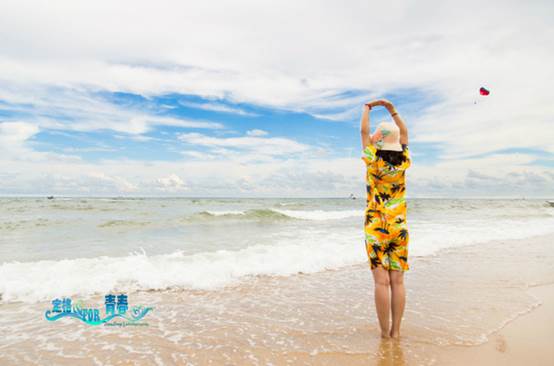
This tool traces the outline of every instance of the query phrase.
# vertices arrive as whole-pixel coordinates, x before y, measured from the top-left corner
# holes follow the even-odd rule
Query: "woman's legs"
[[[389,338],[389,327],[390,305],[390,281],[389,272],[381,267],[378,267],[372,270],[375,286],[374,294],[376,309],[381,331],[381,336],[385,338]]]
[[[398,338],[400,335],[400,327],[403,314],[405,306],[405,289],[403,281],[404,271],[390,271],[390,280],[392,297],[391,299],[392,321],[392,326],[389,335],[394,338]]]

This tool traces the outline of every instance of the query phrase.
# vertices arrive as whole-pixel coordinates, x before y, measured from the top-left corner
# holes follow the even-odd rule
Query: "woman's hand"
[[[381,105],[379,100],[375,100],[364,104],[364,111],[368,111],[368,112],[373,108]]]
[[[385,99],[378,99],[379,105],[380,105],[386,108],[390,111],[390,110],[394,109],[394,105],[389,100]]]
[[[394,108],[393,104],[389,101],[386,99],[378,99],[364,104],[370,108],[377,106],[382,106],[388,108],[386,109]]]

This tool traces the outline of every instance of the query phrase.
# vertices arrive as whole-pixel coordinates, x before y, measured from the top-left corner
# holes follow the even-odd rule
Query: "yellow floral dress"
[[[402,162],[398,165],[392,165],[376,155],[377,151],[376,147],[370,143],[363,151],[362,157],[367,167],[366,181],[367,195],[367,207],[364,212],[365,220],[364,226],[366,250],[371,269],[381,266],[387,270],[394,270],[405,271],[409,269],[408,260],[408,244],[409,238],[406,218],[407,208],[405,197],[405,171],[411,164],[410,152],[407,145],[403,145]]]

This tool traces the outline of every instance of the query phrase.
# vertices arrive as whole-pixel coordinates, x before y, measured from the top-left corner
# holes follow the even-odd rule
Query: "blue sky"
[[[192,95],[171,94],[146,98],[142,96],[128,93],[110,93],[100,96],[108,102],[141,110],[159,116],[179,119],[183,118],[187,119],[219,123],[223,127],[215,129],[196,128],[173,126],[155,126],[140,135],[140,139],[107,129],[94,131],[66,131],[62,129],[46,129],[37,133],[29,142],[35,150],[44,152],[75,153],[86,161],[95,162],[116,157],[134,160],[157,161],[180,161],[184,158],[181,152],[184,148],[208,154],[210,148],[179,140],[178,135],[184,133],[199,133],[222,137],[234,137],[246,135],[248,131],[260,130],[273,137],[287,138],[308,145],[321,147],[329,158],[339,158],[357,153],[356,149],[360,143],[358,119],[344,119],[337,122],[315,117],[307,113],[260,107],[253,104],[232,103],[223,99],[219,100],[207,99]],[[419,153],[417,158],[420,163],[430,163],[437,159],[432,144],[413,144]],[[371,117],[377,121],[389,118],[386,110],[375,109]],[[413,97],[399,96],[387,96],[402,104],[414,104]],[[6,118],[17,119],[35,116],[24,113],[6,113]],[[53,114],[51,117],[58,120],[66,119],[66,116]],[[288,155],[283,154],[279,159],[288,159]],[[72,119],[67,119],[67,123],[71,123]]]
[[[362,104],[377,97],[391,99],[409,126],[413,164],[408,174],[410,195],[418,197],[550,197],[554,195],[553,93],[546,80],[552,80],[550,37],[554,34],[550,3],[496,2],[441,6],[425,1],[372,5],[365,2],[271,3],[240,1],[231,9],[221,9],[216,1],[193,5],[163,0],[156,8],[149,2],[80,4],[61,1],[54,8],[37,1],[31,8],[9,1],[0,6],[0,67],[0,175],[3,179],[0,194],[243,196],[333,196],[364,195],[363,163],[360,159],[359,122]],[[388,117],[384,110],[375,109],[371,116],[373,126]],[[393,27],[386,17],[366,16],[373,13],[393,14],[398,21]],[[483,98],[478,92],[480,85],[491,89],[491,95]],[[478,6],[482,15],[475,18],[474,7]]]

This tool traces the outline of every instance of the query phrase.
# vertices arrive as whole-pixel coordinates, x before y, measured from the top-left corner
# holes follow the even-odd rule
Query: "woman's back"
[[[411,160],[409,150],[407,145],[402,145],[403,149],[401,152],[377,150],[374,145],[368,145],[363,151],[362,159],[366,162],[367,169],[366,180],[368,209],[373,210],[378,210],[384,214],[395,216],[400,215],[402,210],[405,216],[405,193],[406,189],[405,184],[405,171],[411,164]],[[404,206],[404,210],[400,209]]]

